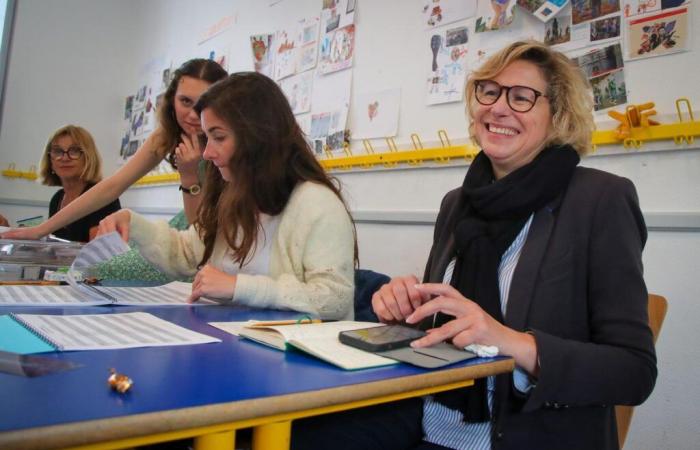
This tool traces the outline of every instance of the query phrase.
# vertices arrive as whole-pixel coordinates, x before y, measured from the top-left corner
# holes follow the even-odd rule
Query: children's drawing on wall
[[[619,0],[571,0],[572,6],[572,23],[575,25],[583,22],[593,20],[620,11],[620,4]]]
[[[688,7],[676,8],[629,20],[628,25],[628,38],[626,55],[628,59],[637,59],[664,55],[688,50]]]
[[[313,87],[311,105],[311,120],[309,137],[312,141],[315,152],[320,156],[324,155],[324,147],[328,146],[332,152],[342,151],[346,136],[345,132],[350,102],[350,93],[352,78],[352,70],[346,70],[318,77],[313,80]]]
[[[328,33],[321,44],[320,59],[319,69],[321,73],[326,74],[351,67],[354,55],[355,39],[355,27],[353,23],[342,28],[335,29],[332,33]]]
[[[627,17],[654,12],[664,9],[674,8],[682,5],[687,0],[624,0],[624,5],[623,9],[625,17]]]
[[[401,90],[397,88],[380,91],[357,94],[353,100],[353,107],[350,125],[352,130],[352,139],[363,139],[382,138],[395,136],[398,131],[398,125],[400,105]]]
[[[428,44],[431,50],[431,58],[429,75],[427,79],[427,104],[431,105],[458,101],[462,101],[466,74],[466,65],[468,49],[468,28],[463,25],[440,32],[433,32],[429,34],[429,40]]]
[[[467,18],[472,17],[476,14],[476,1],[452,0],[426,0],[422,10],[424,26],[429,29],[462,20]]]
[[[229,59],[229,44],[220,44],[218,45],[211,45],[206,48],[203,55],[207,59],[217,62],[223,68],[228,71]]]
[[[274,79],[279,80],[288,76],[293,75],[296,71],[296,59],[297,55],[296,48],[296,33],[288,29],[282,29],[277,31],[274,41],[275,54],[274,75]]]
[[[599,49],[595,49],[572,60],[582,69],[589,79],[620,69],[624,66],[620,44],[618,43]]]
[[[513,22],[514,16],[514,12],[515,0],[495,0],[483,1],[483,0],[478,3],[477,17],[474,31],[478,33],[481,32],[499,30],[507,27]]]
[[[292,110],[294,114],[299,114],[309,112],[311,108],[311,98],[313,78],[313,71],[308,71],[284,79],[280,81],[280,86],[288,99]]]
[[[594,99],[594,110],[597,111],[613,107],[627,103],[626,89],[623,69],[619,69],[589,80],[593,91]]]
[[[274,34],[260,34],[251,36],[250,39],[254,65],[254,70],[269,77],[273,77],[274,63],[274,53],[272,49],[273,45]]]
[[[307,113],[308,114],[304,114],[295,116],[298,124],[304,134],[308,137],[310,136],[311,128],[311,114]]]
[[[127,96],[125,100],[124,117],[125,120],[129,120],[131,118],[133,105],[134,103],[134,95],[129,95],[131,96]]]
[[[299,26],[299,36],[297,40],[299,43],[299,50],[297,72],[303,72],[313,68],[317,65],[318,45],[318,37],[320,20],[318,16],[300,21]]]
[[[620,37],[621,21],[621,17],[619,15],[593,21],[590,24],[590,41],[593,42],[611,39],[617,39]]]
[[[164,91],[170,83],[170,82],[172,78],[172,72],[171,67],[168,67],[162,70],[161,79],[160,91]]]
[[[564,6],[568,4],[569,0],[517,0],[517,4],[523,9],[534,15],[537,18],[545,22],[551,20]]]
[[[319,46],[320,50],[318,69],[320,73],[326,74],[352,67],[352,63],[354,55],[355,41],[354,13],[355,7],[346,0],[324,0],[320,23],[321,34]]]
[[[556,16],[547,22],[545,24],[545,36],[544,40],[545,44],[552,46],[569,42],[571,39],[571,18],[570,14],[565,16]]]

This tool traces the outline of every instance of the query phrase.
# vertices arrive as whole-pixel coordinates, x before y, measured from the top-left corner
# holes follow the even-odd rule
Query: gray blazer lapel
[[[546,207],[535,213],[530,229],[511,282],[510,291],[505,319],[505,324],[516,330],[524,330],[526,320],[542,260],[553,228],[554,218],[551,207]]]

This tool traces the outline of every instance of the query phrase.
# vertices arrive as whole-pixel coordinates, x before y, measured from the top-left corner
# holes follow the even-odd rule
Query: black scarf
[[[520,232],[530,216],[556,198],[566,188],[580,158],[570,145],[546,147],[529,163],[495,182],[490,160],[482,151],[476,156],[465,177],[462,188],[461,208],[453,230],[455,241],[456,263],[451,283],[462,295],[476,302],[491,316],[503,324],[504,318],[501,312],[498,276],[498,267],[502,256]],[[490,419],[490,413],[487,402],[486,379],[477,379],[473,387],[435,395],[436,400],[447,407],[462,411],[466,422],[482,422]],[[440,326],[455,317],[439,313],[435,326]]]

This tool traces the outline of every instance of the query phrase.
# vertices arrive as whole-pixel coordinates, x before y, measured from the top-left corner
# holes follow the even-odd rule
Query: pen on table
[[[318,323],[322,323],[322,320],[318,319],[304,319],[300,320],[291,320],[269,321],[262,321],[254,323],[247,326],[252,327],[263,327],[284,325],[307,324]]]
[[[60,281],[46,280],[17,280],[15,281],[0,281],[0,285],[60,285],[61,283]]]

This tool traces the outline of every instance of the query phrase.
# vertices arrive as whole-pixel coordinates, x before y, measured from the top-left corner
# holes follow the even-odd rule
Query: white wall
[[[271,8],[262,0],[210,0],[203,2],[180,0],[121,1],[115,0],[23,0],[19,1],[0,139],[0,169],[13,162],[23,169],[36,162],[49,132],[67,122],[76,122],[92,130],[104,155],[108,172],[112,171],[121,133],[123,98],[138,88],[141,74],[151,65],[203,55],[205,48],[196,44],[201,33],[221,17],[234,14],[237,19],[233,27],[214,39],[232,44],[231,70],[250,70],[252,65],[248,43],[249,34],[274,31],[279,25],[320,12],[321,0],[284,0]],[[671,305],[658,345],[660,379],[651,398],[636,411],[626,448],[648,450],[664,448],[695,449],[699,422],[695,411],[700,395],[698,351],[700,311],[698,271],[700,199],[700,148],[676,148],[672,142],[644,147],[659,150],[638,152],[608,149],[611,155],[586,158],[582,163],[629,177],[636,184],[651,230],[644,258],[648,290],[667,296]],[[362,266],[390,274],[421,273],[432,238],[431,221],[445,192],[461,183],[467,166],[455,163],[446,167],[376,171],[357,171],[337,174],[357,219]],[[437,129],[445,129],[453,139],[467,137],[463,105],[458,104],[424,107],[423,82],[430,51],[418,22],[423,0],[359,0],[356,16],[357,40],[353,82],[353,93],[401,86],[402,104],[397,143],[406,148],[410,133],[418,132],[425,141],[435,140]],[[674,113],[673,99],[684,95],[700,106],[700,91],[692,76],[700,71],[697,51],[628,63],[626,73],[630,99],[634,104],[654,100],[660,114]],[[0,209],[13,220],[44,209],[52,191],[24,180],[0,179]],[[123,204],[166,216],[180,209],[181,197],[173,186],[130,189],[122,198]],[[692,4],[693,23],[700,23],[700,6]],[[700,48],[700,33],[692,33],[693,48]],[[522,13],[517,21],[528,21]]]

